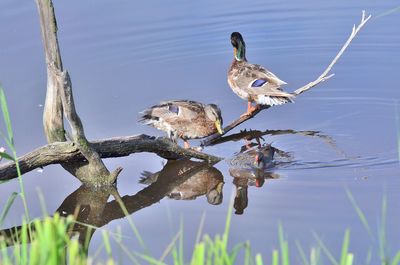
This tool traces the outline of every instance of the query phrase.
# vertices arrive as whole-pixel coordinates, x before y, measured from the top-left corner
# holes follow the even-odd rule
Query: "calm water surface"
[[[155,129],[137,124],[138,112],[162,100],[186,98],[220,105],[226,124],[244,112],[246,104],[231,91],[226,82],[226,73],[233,56],[229,38],[231,31],[241,31],[248,46],[247,56],[250,61],[265,65],[289,84],[285,89],[292,91],[314,79],[322,72],[347,38],[354,23],[358,23],[363,8],[374,16],[334,68],[335,77],[299,97],[295,103],[269,109],[236,129],[275,130],[319,131],[334,141],[297,134],[264,136],[265,142],[289,154],[270,170],[280,178],[267,180],[262,187],[248,186],[248,205],[243,214],[233,216],[230,238],[232,245],[249,239],[254,251],[269,257],[271,249],[278,247],[277,226],[281,221],[291,243],[290,248],[295,249],[294,240],[299,240],[305,248],[315,245],[312,232],[319,234],[338,257],[345,227],[351,228],[351,251],[355,252],[358,263],[363,263],[370,245],[375,248],[372,264],[377,261],[378,240],[369,238],[346,195],[346,188],[352,192],[374,230],[379,224],[382,198],[385,193],[388,200],[387,237],[390,253],[400,248],[399,231],[400,213],[398,209],[400,184],[397,145],[399,102],[398,73],[400,65],[400,12],[379,16],[399,5],[397,1],[267,1],[180,1],[141,2],[121,1],[55,1],[59,30],[59,38],[64,64],[71,74],[77,107],[85,126],[87,136],[91,139],[138,134],[163,135]],[[34,1],[0,0],[0,79],[8,98],[19,155],[46,143],[42,128],[42,114],[45,95],[46,76],[38,17]],[[228,158],[215,166],[224,177],[223,202],[218,205],[208,204],[205,195],[193,200],[164,199],[131,215],[153,255],[160,256],[178,229],[180,220],[184,223],[185,242],[194,242],[201,216],[205,213],[204,232],[212,234],[223,231],[230,198],[236,190],[229,172],[229,160],[239,151],[244,142],[236,141],[205,148],[206,152]],[[53,213],[67,196],[79,188],[80,183],[59,166],[48,166],[43,172],[33,171],[24,177],[32,217],[42,216],[37,192],[45,194],[47,211]],[[147,185],[137,184],[143,171],[156,172],[161,170],[165,161],[152,154],[136,154],[129,157],[105,160],[110,169],[121,165],[124,169],[117,184],[120,195],[134,195]],[[102,227],[113,232],[120,226],[125,236],[124,242],[131,250],[141,250],[126,220],[117,219]],[[4,227],[19,225],[23,209],[18,201],[12,208]],[[0,185],[0,204],[4,204],[11,192],[18,190],[17,180]],[[95,232],[90,251],[93,255],[101,242],[101,233]]]

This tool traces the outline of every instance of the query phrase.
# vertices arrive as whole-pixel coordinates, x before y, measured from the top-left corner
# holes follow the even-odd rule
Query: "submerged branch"
[[[367,18],[363,9],[360,24],[356,27],[354,24],[353,27],[352,32],[347,40],[338,53],[332,61],[320,76],[315,80],[296,90],[291,94],[297,96],[306,91],[312,88],[334,76],[334,74],[329,74],[331,69],[342,55],[347,48],[351,42],[359,32],[361,29],[371,17],[371,15],[367,16]],[[263,105],[250,114],[241,116],[230,124],[224,128],[224,134],[219,134],[217,133],[210,136],[201,143],[203,147],[212,145],[216,143],[219,138],[220,138],[228,132],[242,123],[254,117],[261,111],[270,107]]]
[[[215,163],[221,160],[221,158],[203,153],[192,149],[185,149],[165,138],[156,138],[145,135],[132,136],[118,137],[94,141],[89,143],[91,147],[99,154],[101,158],[120,157],[127,156],[133,153],[146,152],[154,153],[164,158],[171,159],[176,159],[184,157],[200,159],[211,163]],[[19,164],[22,174],[29,172],[37,168],[41,168],[50,164],[69,163],[78,163],[87,162],[84,156],[76,144],[72,142],[56,142],[41,147],[19,158]],[[17,177],[16,166],[14,162],[9,162],[0,165],[0,181],[10,180]]]

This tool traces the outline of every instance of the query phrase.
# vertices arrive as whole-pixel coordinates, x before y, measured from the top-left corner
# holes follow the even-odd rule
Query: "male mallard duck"
[[[140,121],[156,128],[167,132],[169,138],[176,140],[179,136],[184,142],[185,148],[189,147],[188,139],[194,139],[206,137],[217,132],[223,134],[222,127],[223,120],[221,115],[221,111],[217,105],[213,104],[205,105],[199,102],[184,100],[176,100],[163,102],[158,105],[153,106],[143,112]]]
[[[234,49],[234,59],[228,72],[228,82],[232,90],[240,97],[248,101],[248,105],[247,112],[243,115],[249,115],[259,107],[259,105],[266,105],[271,106],[284,104],[288,102],[292,102],[294,95],[283,91],[280,86],[288,83],[281,80],[275,75],[262,66],[260,65],[248,63],[246,57],[246,47],[242,35],[238,32],[233,32],[231,35],[231,43]],[[252,107],[252,101],[258,104],[254,107]]]

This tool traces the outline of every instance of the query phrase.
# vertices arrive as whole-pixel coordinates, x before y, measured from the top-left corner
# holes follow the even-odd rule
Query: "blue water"
[[[400,248],[398,237],[400,213],[397,209],[400,186],[398,156],[398,143],[400,95],[397,77],[400,61],[400,12],[386,13],[399,5],[397,1],[268,1],[181,1],[142,2],[120,1],[55,1],[59,39],[64,65],[71,75],[77,109],[83,121],[89,139],[145,133],[158,136],[164,133],[137,123],[138,112],[163,100],[184,98],[220,105],[225,123],[232,121],[245,111],[247,104],[231,91],[226,82],[226,73],[233,56],[229,38],[231,31],[240,31],[246,40],[248,61],[264,65],[288,83],[285,90],[292,91],[313,80],[325,69],[350,34],[352,25],[358,23],[363,9],[373,16],[332,70],[335,77],[298,97],[295,103],[268,109],[240,126],[234,132],[244,129],[285,129],[318,131],[334,140],[334,145],[320,138],[297,135],[265,136],[266,143],[291,154],[291,160],[277,164],[272,170],[281,178],[266,181],[262,188],[248,187],[249,204],[242,215],[233,215],[230,239],[231,245],[249,240],[254,252],[261,252],[265,258],[278,246],[277,225],[281,222],[288,237],[295,264],[298,258],[294,241],[299,240],[306,249],[317,244],[311,233],[315,231],[338,257],[345,228],[351,228],[351,249],[356,255],[357,264],[364,263],[369,246],[373,247],[373,265],[378,259],[377,238],[369,238],[346,194],[346,189],[350,190],[365,214],[374,232],[379,223],[382,198],[386,194],[388,202],[387,222],[389,254]],[[38,18],[34,1],[0,0],[0,80],[8,99],[18,153],[23,154],[46,143],[42,127],[42,114],[45,95],[46,75]],[[201,216],[205,214],[204,233],[222,233],[231,195],[234,191],[228,163],[223,161],[215,166],[224,176],[224,200],[220,206],[208,205],[205,197],[183,202],[166,198],[131,215],[153,255],[159,257],[177,232],[182,218],[186,243],[194,242]],[[81,184],[58,165],[26,174],[24,179],[32,217],[42,216],[38,195],[38,188],[45,198],[47,211],[52,214],[67,196]],[[132,195],[146,186],[137,184],[143,170],[158,172],[165,161],[152,154],[136,154],[129,157],[105,160],[110,170],[121,165],[124,169],[117,184],[121,195]],[[114,232],[120,225],[125,236],[124,243],[132,250],[141,251],[126,219],[118,219],[103,227]],[[245,142],[237,141],[206,148],[205,152],[231,159]],[[22,204],[18,202],[12,207],[4,227],[21,224]],[[19,190],[17,180],[0,185],[0,204],[4,205],[10,193]],[[90,251],[93,255],[101,242],[101,234],[98,230],[94,235]],[[189,243],[186,254],[191,253]]]

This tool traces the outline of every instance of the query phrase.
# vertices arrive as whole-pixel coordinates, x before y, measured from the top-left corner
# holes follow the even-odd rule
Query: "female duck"
[[[286,82],[282,81],[275,75],[262,66],[260,65],[248,63],[246,57],[246,47],[242,35],[238,32],[233,32],[231,35],[231,43],[234,49],[234,59],[228,72],[228,82],[232,90],[240,97],[248,101],[248,106],[247,111],[244,115],[251,115],[254,111],[258,109],[259,105],[264,105],[271,106],[284,104],[288,102],[292,102],[294,95],[283,91],[279,86],[286,84]],[[257,104],[254,108],[252,105],[253,101]]]
[[[144,110],[142,115],[139,121],[163,131],[167,132],[169,138],[176,140],[179,136],[184,142],[185,149],[189,147],[188,139],[192,139],[203,138],[218,132],[222,134],[222,127],[223,120],[221,115],[221,111],[217,105],[213,104],[205,105],[199,102],[184,100],[176,100],[163,102],[158,105],[153,106],[148,109]]]

